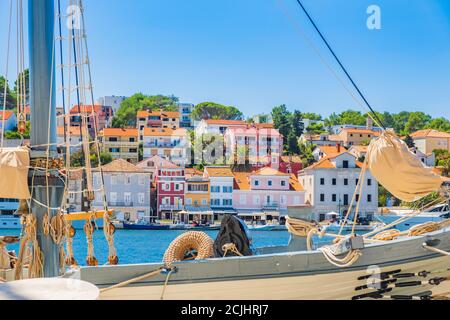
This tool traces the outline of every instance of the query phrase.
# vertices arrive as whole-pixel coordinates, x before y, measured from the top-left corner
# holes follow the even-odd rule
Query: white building
[[[97,103],[103,106],[107,106],[112,108],[114,112],[114,114],[117,112],[121,105],[121,103],[128,97],[122,96],[103,96],[105,97],[100,97],[97,101]]]
[[[201,120],[196,127],[195,132],[196,136],[200,136],[204,134],[223,135],[228,128],[240,127],[244,127],[248,124],[244,121],[240,120]]]
[[[187,161],[188,139],[188,134],[186,129],[182,128],[174,130],[169,128],[144,128],[143,133],[143,155],[145,159],[157,155],[167,159],[178,165],[184,166]]]
[[[305,202],[311,204],[318,220],[324,220],[327,213],[336,212],[343,216],[348,212],[351,201],[357,185],[361,170],[362,163],[358,162],[354,156],[347,152],[345,152],[335,156],[322,158],[320,161],[305,169],[299,173],[299,180],[305,189]],[[357,195],[353,204],[352,217],[355,210],[356,204],[356,200],[361,197],[359,212],[359,216],[371,219],[378,208],[378,183],[372,176],[369,170],[367,170],[363,182],[362,193]]]
[[[180,116],[180,127],[183,128],[192,128],[194,125],[194,123],[191,115],[193,111],[194,107],[194,105],[189,103],[178,103],[178,105]]]
[[[210,179],[210,196],[211,208],[215,214],[227,213],[234,212],[233,205],[234,176],[230,168],[226,166],[219,167],[206,167],[204,171],[204,177]]]
[[[410,151],[416,155],[424,165],[430,167],[434,167],[435,165],[436,158],[434,153],[432,152],[428,154],[426,154],[421,151],[416,147],[412,147],[414,148],[410,148]]]

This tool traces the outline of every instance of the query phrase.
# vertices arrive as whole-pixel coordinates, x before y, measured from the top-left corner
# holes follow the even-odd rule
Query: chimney
[[[337,143],[336,146],[338,154],[339,153],[341,152],[341,147],[340,143]]]
[[[369,116],[368,115],[366,122],[366,129],[371,130],[373,129],[373,119]]]

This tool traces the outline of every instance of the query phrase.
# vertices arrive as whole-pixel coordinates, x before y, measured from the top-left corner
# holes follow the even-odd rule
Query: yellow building
[[[343,128],[336,137],[347,149],[354,145],[363,145],[367,142],[369,142],[380,135],[380,133],[369,129],[361,129],[347,128]]]
[[[420,130],[409,135],[413,138],[416,148],[426,155],[430,155],[433,151],[438,149],[450,151],[450,134],[445,132],[438,131],[433,129],[427,129],[423,130]]]
[[[139,159],[139,151],[138,130],[130,128],[131,129],[113,128],[106,128],[102,131],[103,145],[103,151],[111,154],[114,159],[123,159],[133,164],[137,164]]]
[[[202,173],[197,171],[194,169],[186,169],[186,178],[185,201],[185,211],[181,220],[190,223],[194,221],[200,222],[213,222],[214,216],[210,206],[210,179],[203,177]]]

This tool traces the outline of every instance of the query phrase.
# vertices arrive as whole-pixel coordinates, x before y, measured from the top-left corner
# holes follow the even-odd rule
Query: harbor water
[[[116,249],[120,260],[120,264],[135,264],[140,263],[161,262],[165,251],[171,242],[178,236],[187,231],[155,230],[150,231],[144,230],[117,230],[114,237]],[[287,245],[290,237],[289,233],[285,231],[256,231],[251,233],[254,247],[270,246]],[[80,266],[85,264],[87,249],[87,244],[84,232],[78,229],[73,242],[75,258]],[[95,255],[101,265],[106,263],[108,254],[108,247],[102,230],[96,230],[94,236],[94,245]],[[0,230],[0,236],[20,236],[20,230],[6,230]],[[207,233],[214,239],[216,238],[218,231],[208,231]],[[7,249],[18,251],[19,245],[10,245]]]

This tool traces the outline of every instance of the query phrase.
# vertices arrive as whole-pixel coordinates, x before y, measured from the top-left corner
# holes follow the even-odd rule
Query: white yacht
[[[423,212],[415,216],[404,222],[399,223],[395,228],[402,230],[407,229],[412,226],[428,222],[439,222],[444,220],[450,218],[449,208],[449,204],[442,204],[434,206],[432,209]],[[379,214],[375,216],[384,223],[389,224],[397,220],[402,217],[412,213],[413,210],[397,209],[390,209],[388,213],[384,214]]]

